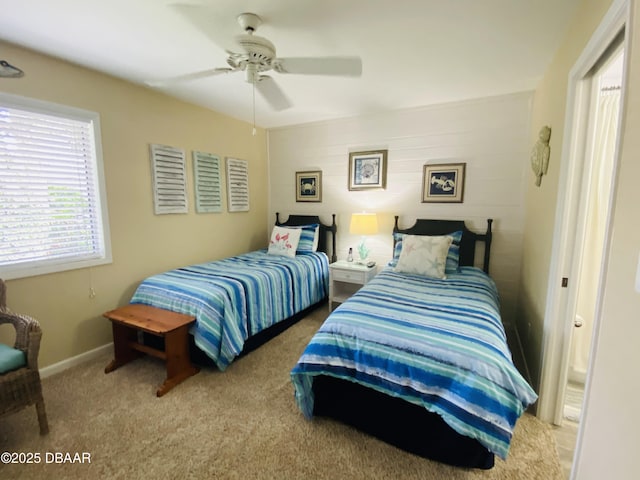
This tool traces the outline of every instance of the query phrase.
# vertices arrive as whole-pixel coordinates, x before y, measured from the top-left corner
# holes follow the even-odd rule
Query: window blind
[[[106,246],[98,178],[94,121],[46,113],[40,111],[10,107],[0,97],[0,272],[7,278],[21,275],[5,275],[5,269],[33,268],[38,266],[111,257]]]

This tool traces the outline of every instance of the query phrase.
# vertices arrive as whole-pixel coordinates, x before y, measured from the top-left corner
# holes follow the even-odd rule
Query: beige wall
[[[53,102],[98,112],[100,116],[113,256],[113,263],[109,265],[8,281],[8,304],[13,310],[32,315],[40,320],[44,333],[40,359],[41,368],[111,342],[110,324],[100,314],[127,302],[138,283],[148,275],[176,267],[215,259],[267,246],[267,186],[266,133],[260,128],[254,138],[251,125],[116,79],[96,72],[0,42],[3,57],[20,66],[27,73],[23,79],[0,79],[0,91]],[[240,213],[195,214],[193,192],[192,149],[248,160],[251,211]],[[187,155],[189,202],[189,214],[154,215],[149,150],[149,143],[161,143],[185,149]],[[89,299],[89,282],[95,287],[96,297]],[[0,337],[9,338],[9,330],[0,330]]]
[[[547,299],[548,279],[555,219],[563,141],[567,89],[569,73],[610,5],[612,0],[584,0],[577,10],[577,14],[570,26],[565,40],[559,48],[543,79],[536,90],[532,115],[531,146],[536,141],[540,127],[547,124],[553,129],[550,141],[551,154],[548,173],[543,179],[540,187],[535,187],[533,172],[529,173],[526,195],[526,218],[524,234],[521,286],[517,314],[517,325],[534,388],[539,391],[542,358],[541,358],[544,318]]]

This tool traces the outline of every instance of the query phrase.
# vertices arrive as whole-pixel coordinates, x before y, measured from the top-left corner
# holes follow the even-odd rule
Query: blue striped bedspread
[[[445,281],[422,276],[397,273],[387,266],[373,279],[332,313],[311,340],[291,373],[297,404],[306,417],[313,417],[314,399],[312,388],[314,375],[326,375],[348,380],[418,405],[438,414],[458,433],[476,439],[490,451],[504,459],[507,455],[516,421],[537,396],[514,366],[499,312],[499,298],[494,281],[481,270],[473,267],[461,267],[460,273],[448,275]]]
[[[289,257],[268,254],[265,249],[237,256],[169,271],[149,277],[140,284],[131,299],[131,303],[144,304],[194,316],[197,320],[191,329],[196,345],[212,359],[220,370],[224,370],[242,350],[246,339],[320,301],[328,295],[328,257],[322,252],[311,252]]]

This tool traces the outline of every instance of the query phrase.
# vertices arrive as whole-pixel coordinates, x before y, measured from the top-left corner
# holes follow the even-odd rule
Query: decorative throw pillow
[[[288,228],[275,226],[272,231],[268,250],[268,254],[287,256],[291,257],[295,257],[296,250],[299,242],[302,231],[300,228]]]
[[[460,244],[463,232],[461,231],[457,231],[447,235],[452,237],[452,242],[447,255],[445,270],[447,274],[459,272],[459,260]],[[389,262],[389,266],[395,267],[396,266],[402,250],[403,239],[405,234],[396,232],[393,233],[394,247],[393,259]]]
[[[298,227],[286,227],[289,228],[295,228],[301,230],[301,234],[299,242],[297,248],[296,253],[313,252],[317,251],[319,235],[319,224],[311,224]]]
[[[403,245],[399,260],[394,270],[398,272],[415,274],[442,279],[446,278],[445,271],[446,259],[448,251],[452,241],[452,237],[448,236],[423,236],[405,235],[403,239]]]

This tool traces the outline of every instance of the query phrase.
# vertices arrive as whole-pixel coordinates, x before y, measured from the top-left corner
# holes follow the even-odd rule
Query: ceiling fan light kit
[[[256,65],[254,64],[247,64],[246,68],[245,69],[245,78],[246,82],[251,84],[255,84],[258,79],[258,70]]]
[[[227,63],[230,68],[216,68],[199,72],[183,75],[162,81],[146,82],[151,86],[162,87],[186,81],[190,81],[213,76],[240,71],[245,72],[245,81],[253,85],[270,106],[276,110],[283,110],[292,106],[284,93],[273,79],[262,73],[272,71],[281,74],[324,75],[354,77],[360,76],[362,72],[362,65],[360,57],[314,57],[280,58],[276,57],[276,49],[273,43],[267,39],[254,34],[258,27],[262,23],[262,19],[254,13],[245,12],[237,16],[237,22],[245,33],[235,36],[236,43],[240,48],[241,52],[228,51]]]

